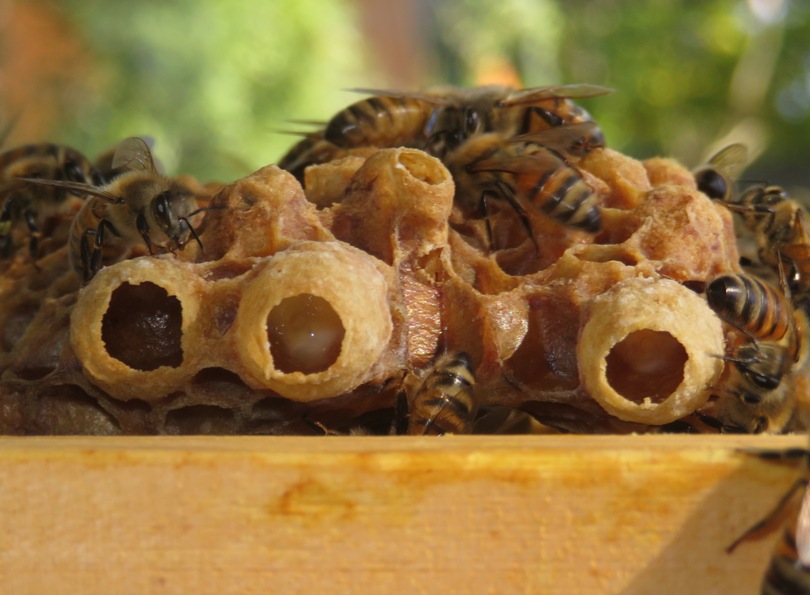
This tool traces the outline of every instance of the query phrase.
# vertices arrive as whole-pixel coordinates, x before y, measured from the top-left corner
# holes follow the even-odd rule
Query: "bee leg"
[[[179,219],[184,222],[187,227],[188,227],[191,234],[194,239],[198,244],[203,254],[205,251],[203,244],[197,232],[194,228],[189,221],[188,217],[184,217]],[[199,209],[193,212],[188,216],[190,217],[204,209]]]
[[[146,245],[150,255],[153,254],[153,250],[151,241],[150,236],[150,228],[146,219],[144,211],[143,210],[138,213],[136,220],[136,226],[138,231],[142,237]]]
[[[33,260],[36,260],[39,250],[39,241],[41,236],[41,232],[36,221],[36,213],[30,209],[25,211],[24,215],[30,236],[29,241],[29,249],[30,255]]]
[[[83,279],[84,284],[88,283],[100,268],[101,262],[102,250],[104,242],[105,228],[110,230],[116,237],[121,237],[121,235],[111,222],[105,219],[101,219],[97,227],[85,230],[83,241],[81,245],[81,258],[84,272]],[[91,236],[95,236],[92,242],[92,249],[90,246],[91,240]]]
[[[775,213],[774,209],[770,206],[766,205],[747,205],[724,202],[724,204],[729,210],[743,214],[748,213],[752,213],[759,217],[759,216],[767,218],[766,228],[770,228],[773,224]]]
[[[305,416],[302,419],[303,422],[317,433],[325,436],[328,435],[336,435],[336,432],[330,430],[322,423],[316,420],[312,420]]]
[[[764,517],[748,529],[730,544],[726,549],[726,553],[731,554],[740,544],[753,538],[762,532],[769,533],[782,522],[784,514],[790,509],[787,505],[797,492],[807,488],[809,480],[805,478],[799,478],[781,498],[775,507]]]
[[[520,203],[515,195],[513,190],[502,181],[498,186],[500,195],[506,199],[517,215],[528,236],[534,244],[536,254],[540,255],[540,249],[526,209]]]
[[[483,191],[480,198],[479,209],[480,216],[485,220],[487,236],[488,248],[489,251],[497,250],[497,246],[495,246],[495,240],[489,215],[489,209],[487,201],[488,196],[496,196],[492,191]]]

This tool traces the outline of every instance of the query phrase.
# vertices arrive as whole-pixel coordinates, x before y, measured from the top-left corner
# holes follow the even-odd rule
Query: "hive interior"
[[[741,271],[732,213],[697,190],[691,172],[670,159],[637,160],[609,149],[594,149],[577,166],[600,201],[603,227],[596,235],[567,227],[538,212],[530,212],[535,244],[510,208],[496,201],[486,218],[463,214],[454,200],[454,181],[442,162],[418,149],[362,149],[306,169],[305,187],[273,164],[209,193],[209,209],[199,230],[204,250],[192,243],[176,253],[137,256],[103,268],[85,288],[69,266],[67,245],[52,244],[35,264],[25,250],[24,230],[16,230],[18,250],[0,265],[0,432],[8,434],[316,434],[362,426],[372,433],[388,433],[403,380],[426,368],[437,354],[455,349],[471,355],[482,418],[501,407],[529,413],[549,432],[654,432],[703,408],[710,412],[723,369],[723,342],[727,334],[695,290],[718,274]],[[642,312],[639,324],[606,346],[600,360],[583,359],[583,332],[600,300],[611,300],[611,321]],[[604,297],[623,284],[641,279],[656,293],[665,281],[677,285],[673,305],[695,296],[695,305],[658,307],[654,296],[642,309],[636,299]],[[667,317],[662,312],[709,321],[678,331],[644,322]],[[601,382],[621,402],[614,412],[597,397]],[[688,411],[666,404],[683,398],[691,399]],[[696,347],[705,336],[713,335],[714,347]],[[69,218],[50,222],[66,227]],[[592,371],[604,379],[588,381]]]

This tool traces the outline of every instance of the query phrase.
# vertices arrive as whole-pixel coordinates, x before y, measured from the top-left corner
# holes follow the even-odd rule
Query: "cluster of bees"
[[[541,212],[561,224],[595,234],[600,231],[602,218],[599,200],[577,169],[577,161],[593,150],[605,146],[605,135],[585,110],[570,100],[608,94],[612,89],[585,84],[515,90],[498,86],[466,90],[453,89],[429,94],[374,91],[372,97],[358,101],[335,115],[322,129],[308,133],[278,163],[302,181],[305,167],[333,160],[351,147],[417,147],[442,160],[456,183],[455,203],[467,219],[478,218],[486,221],[487,237],[484,249],[497,250],[489,216],[492,203],[506,204],[512,209],[525,232],[537,247],[537,233],[533,230],[529,212]],[[810,284],[810,246],[803,207],[778,186],[758,185],[739,192],[736,181],[747,162],[746,146],[736,143],[721,150],[693,172],[698,189],[739,215],[758,251],[756,260],[745,260],[752,273],[724,274],[709,281],[704,288],[709,306],[741,335],[722,358],[733,365],[721,391],[722,421],[699,413],[695,425],[733,432],[779,432],[788,428],[796,407],[791,378],[804,362],[807,307]],[[434,406],[440,411],[457,407],[450,397],[456,372],[437,366],[432,373],[447,376],[446,385],[439,382]],[[442,429],[451,433],[469,430],[470,419],[447,420]],[[462,391],[468,397],[462,411],[475,415],[472,391]],[[775,278],[777,285],[760,280],[760,276]]]
[[[303,182],[308,165],[326,163],[356,148],[415,147],[441,160],[452,175],[456,186],[455,203],[466,219],[482,221],[485,230],[480,243],[484,251],[498,250],[501,239],[492,224],[492,212],[511,212],[517,229],[537,246],[533,217],[539,213],[565,226],[596,234],[602,226],[600,201],[576,167],[579,160],[606,143],[600,127],[573,99],[596,97],[612,91],[596,85],[568,85],[520,90],[493,86],[469,90],[449,89],[428,93],[375,92],[334,115],[322,128],[308,133],[277,164]],[[709,306],[734,330],[726,353],[719,356],[729,363],[723,386],[718,388],[724,404],[723,420],[697,413],[694,426],[709,426],[720,431],[777,432],[787,429],[796,406],[791,379],[804,363],[810,284],[810,247],[803,208],[778,186],[758,185],[739,191],[736,184],[748,158],[744,145],[728,145],[693,173],[701,192],[738,214],[746,240],[754,245],[754,256],[743,261],[745,273],[719,275],[702,286]],[[29,145],[5,151],[0,156],[0,253],[6,260],[19,249],[14,234],[24,226],[28,235],[27,250],[35,264],[54,218],[71,217],[68,240],[70,264],[80,284],[88,284],[100,268],[121,259],[136,249],[150,253],[178,251],[192,240],[203,247],[198,229],[212,198],[181,179],[162,175],[144,139],[130,138],[92,162],[73,148],[51,144]],[[470,357],[461,351],[440,354],[431,367],[414,375],[398,396],[391,434],[439,434],[472,432],[479,409]],[[767,581],[792,581],[785,559],[810,564],[810,504],[805,496],[798,527],[786,541],[788,552],[775,559]],[[795,488],[807,488],[806,477]],[[807,577],[796,578],[807,588]],[[336,433],[321,426],[324,434]]]
[[[196,204],[198,196],[192,188],[178,179],[168,178],[160,174],[146,141],[136,136],[125,140],[113,150],[92,161],[73,148],[48,143],[22,146],[0,153],[0,196],[3,200],[0,215],[0,249],[7,259],[14,251],[13,232],[15,222],[24,222],[28,229],[30,257],[35,261],[40,255],[40,241],[43,235],[42,225],[64,213],[72,217],[68,242],[71,267],[86,285],[102,266],[121,258],[134,245],[142,242],[149,253],[181,250],[191,238],[201,242],[190,220],[203,210]],[[82,197],[84,201],[74,217],[68,199],[72,196]]]
[[[498,251],[504,235],[492,228],[492,213],[511,213],[515,225],[508,230],[524,235],[538,247],[537,214],[570,228],[597,234],[603,221],[600,200],[577,168],[577,162],[594,149],[605,147],[605,136],[590,114],[571,100],[610,94],[611,88],[581,84],[521,89],[497,86],[412,93],[378,91],[340,111],[319,129],[308,133],[277,164],[303,182],[307,166],[326,163],[356,148],[415,147],[443,161],[455,181],[455,205],[463,214],[462,221],[483,221],[485,231],[478,245],[483,251]],[[788,428],[796,407],[791,378],[804,362],[807,305],[810,301],[810,249],[803,208],[778,186],[757,185],[740,192],[736,183],[748,157],[744,145],[729,145],[693,172],[699,189],[737,214],[758,252],[744,263],[751,273],[724,274],[708,281],[703,288],[708,304],[736,333],[723,357],[729,364],[723,386],[716,388],[722,404],[722,422],[711,415],[697,413],[690,429],[753,432],[779,432]],[[148,253],[182,250],[190,240],[202,245],[197,229],[211,199],[181,179],[162,176],[144,139],[130,138],[92,162],[73,148],[50,144],[22,146],[0,154],[0,250],[6,258],[15,250],[12,232],[18,222],[27,226],[31,259],[38,259],[45,225],[62,211],[73,217],[68,238],[70,265],[83,284],[87,284],[101,267],[145,248]],[[439,355],[431,368],[420,373],[403,406],[398,406],[408,423],[397,420],[392,424],[406,433],[470,433],[478,410],[470,359],[464,352]],[[83,201],[74,216],[67,197]]]
[[[735,183],[746,162],[747,152],[744,145],[732,144],[722,149],[694,173],[698,188],[709,197],[720,201],[730,210],[740,214],[742,225],[748,236],[741,238],[756,245],[756,261],[744,256],[742,264],[753,272],[718,276],[706,285],[707,302],[721,319],[740,332],[741,340],[733,342],[724,358],[733,365],[725,391],[736,397],[727,400],[726,415],[730,426],[749,432],[780,432],[787,428],[796,408],[796,400],[791,378],[804,365],[807,349],[806,340],[810,282],[810,242],[805,221],[805,210],[798,202],[791,200],[783,188],[773,185],[756,185],[739,193]],[[773,278],[778,284],[764,282],[759,276]]]
[[[456,182],[454,202],[463,215],[461,220],[480,219],[486,223],[486,235],[482,248],[489,251],[499,249],[489,216],[494,203],[507,204],[517,217],[521,228],[537,248],[537,233],[533,228],[528,210],[538,210],[561,224],[596,234],[602,226],[598,199],[576,167],[576,162],[593,149],[606,146],[603,132],[587,111],[570,100],[612,93],[611,89],[595,85],[581,84],[520,89],[492,86],[469,89],[444,89],[431,93],[369,91],[372,96],[352,104],[332,117],[322,129],[308,133],[277,164],[305,184],[304,171],[308,166],[328,162],[343,156],[348,149],[365,148],[416,147],[441,160]],[[422,372],[409,400],[402,391],[398,399],[392,433],[420,434],[471,433],[478,410],[471,359],[465,352],[441,354],[430,368]],[[351,431],[363,433],[361,427]]]

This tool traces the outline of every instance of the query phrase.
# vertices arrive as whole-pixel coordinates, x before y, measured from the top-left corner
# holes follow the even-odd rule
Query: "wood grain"
[[[727,555],[723,548],[772,507],[799,472],[790,466],[765,462],[738,449],[805,446],[805,437],[657,436],[540,436],[536,437],[446,437],[438,439],[369,437],[0,438],[0,593],[312,593],[316,592],[621,593],[755,593],[778,532]]]

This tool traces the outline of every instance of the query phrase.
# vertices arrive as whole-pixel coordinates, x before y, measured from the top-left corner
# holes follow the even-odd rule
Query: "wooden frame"
[[[770,509],[798,475],[795,468],[762,460],[738,449],[804,447],[806,437],[703,436],[451,436],[440,438],[374,437],[250,437],[0,438],[0,593],[311,593],[315,592],[608,593],[755,593],[778,532],[743,545],[730,556],[723,548]]]

